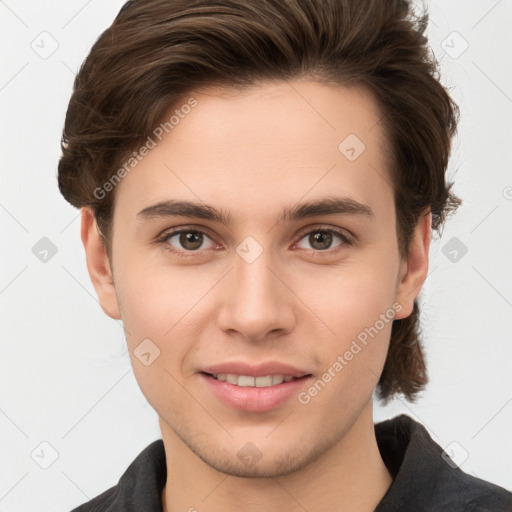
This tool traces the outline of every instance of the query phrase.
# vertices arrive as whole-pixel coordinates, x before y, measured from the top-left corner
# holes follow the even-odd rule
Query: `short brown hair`
[[[378,100],[390,153],[388,171],[392,179],[397,220],[396,231],[401,257],[407,256],[411,237],[422,211],[430,207],[433,217],[433,229],[440,232],[447,214],[455,211],[462,201],[450,191],[452,184],[445,180],[452,139],[456,131],[460,111],[439,80],[437,64],[424,34],[428,23],[428,12],[417,14],[406,0],[133,0],[125,4],[112,24],[97,40],[76,77],[66,117],[62,140],[62,155],[58,168],[58,182],[61,193],[72,205],[92,207],[110,256],[110,230],[116,190],[99,199],[95,193],[130,154],[145,141],[171,106],[186,94],[205,86],[216,85],[241,88],[267,81],[309,77],[319,82],[364,87]],[[385,403],[397,392],[413,402],[428,380],[421,344],[418,305],[416,300],[410,317],[393,321],[389,351],[378,385],[378,397]]]

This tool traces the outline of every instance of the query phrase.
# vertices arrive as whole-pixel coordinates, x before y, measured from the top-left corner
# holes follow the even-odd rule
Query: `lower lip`
[[[200,376],[215,395],[227,404],[236,409],[243,410],[250,412],[263,412],[271,410],[278,407],[286,402],[294,396],[297,396],[300,391],[311,378],[311,376],[306,376],[302,378],[267,387],[247,387],[237,386],[224,381],[218,380],[202,372]]]

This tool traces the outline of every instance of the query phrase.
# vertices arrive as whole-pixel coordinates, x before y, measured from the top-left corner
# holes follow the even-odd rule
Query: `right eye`
[[[180,228],[166,233],[160,238],[159,242],[163,244],[166,249],[170,252],[180,256],[192,256],[195,254],[201,254],[203,250],[218,247],[218,246],[205,232],[195,229],[186,229]],[[206,240],[210,242],[205,248],[204,245]]]

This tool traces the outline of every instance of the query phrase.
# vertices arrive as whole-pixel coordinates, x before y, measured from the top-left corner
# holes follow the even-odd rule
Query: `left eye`
[[[333,238],[338,238],[341,242],[337,246],[348,244],[350,243],[347,237],[341,233],[335,230],[329,229],[318,229],[310,232],[305,235],[300,241],[304,240],[311,245],[314,250],[323,251],[327,250],[332,248]],[[301,246],[299,241],[298,247],[305,249],[309,249],[310,248]]]

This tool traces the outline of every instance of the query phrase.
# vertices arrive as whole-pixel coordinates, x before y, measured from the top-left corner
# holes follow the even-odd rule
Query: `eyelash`
[[[175,250],[168,242],[171,237],[177,234],[194,232],[192,233],[204,235],[211,239],[207,232],[191,227],[189,228],[185,227],[165,232],[162,236],[155,240],[155,243],[163,245],[164,249],[174,255],[183,258],[193,257],[202,254],[206,250],[184,251]],[[342,231],[333,227],[325,228],[319,227],[302,233],[298,241],[300,241],[308,235],[319,232],[332,234],[338,236],[343,243],[334,249],[319,250],[311,249],[309,251],[319,255],[326,254],[333,254],[343,250],[347,247],[353,245],[353,241]]]

